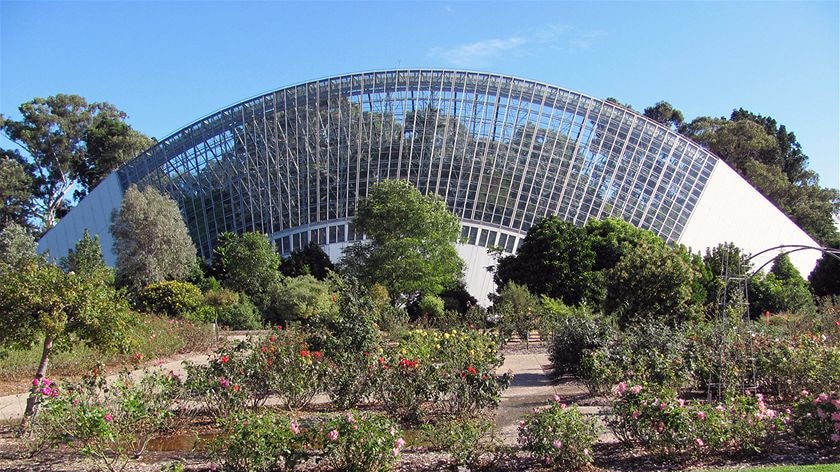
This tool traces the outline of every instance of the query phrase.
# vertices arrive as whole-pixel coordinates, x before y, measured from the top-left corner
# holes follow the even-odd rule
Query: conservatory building
[[[365,237],[353,228],[354,211],[374,183],[387,179],[406,179],[425,194],[438,194],[461,221],[462,240],[457,249],[467,265],[466,288],[483,302],[493,290],[490,247],[512,254],[533,223],[550,214],[579,225],[592,218],[616,217],[698,251],[729,241],[752,253],[782,244],[817,245],[813,240],[719,158],[674,131],[627,108],[552,85],[503,75],[450,70],[411,69],[360,73],[327,78],[280,89],[237,104],[199,120],[167,137],[112,173],[40,240],[39,249],[60,258],[80,239],[85,228],[100,236],[107,263],[114,264],[109,222],[129,185],[153,186],[176,200],[201,256],[210,258],[218,233],[254,231],[267,234],[283,255],[314,241],[336,260],[344,247]],[[790,257],[802,273],[808,275],[820,254],[801,250]]]

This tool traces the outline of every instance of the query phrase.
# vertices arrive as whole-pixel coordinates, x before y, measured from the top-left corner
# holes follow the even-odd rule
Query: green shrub
[[[452,330],[442,333],[435,330],[414,329],[381,357],[379,369],[382,376],[381,397],[386,407],[400,418],[416,422],[423,414],[421,407],[427,403],[442,413],[458,416],[497,406],[500,400],[501,392],[509,385],[510,379],[508,375],[497,377],[494,372],[504,361],[498,351],[496,339],[488,333],[472,330]]]
[[[298,409],[306,407],[318,393],[322,392],[329,368],[325,355],[320,351],[311,350],[305,340],[304,335],[294,329],[283,329],[279,327],[268,336],[260,338],[251,338],[217,350],[206,365],[186,364],[187,376],[186,385],[194,399],[210,414],[217,417],[223,417],[244,409],[255,409],[263,405],[269,396],[275,396],[282,406],[289,409]]]
[[[381,350],[380,346],[381,338],[376,325],[377,302],[373,300],[366,289],[353,279],[343,279],[333,273],[328,279],[333,291],[329,298],[336,308],[320,314],[309,321],[308,330],[309,336],[307,340],[313,350],[321,350],[329,355],[329,361],[332,366],[327,383],[328,392],[339,407],[345,408],[353,406],[377,393],[378,383],[377,371],[372,366]]]
[[[32,437],[41,442],[41,446],[67,445],[95,462],[99,468],[111,471],[122,470],[128,461],[140,457],[152,437],[173,432],[179,419],[172,413],[183,397],[180,382],[175,376],[148,372],[138,382],[123,374],[117,381],[106,384],[100,368],[81,383],[60,385],[44,377],[36,387],[41,396],[42,406],[32,425]]]
[[[138,296],[138,304],[141,310],[150,313],[154,313],[175,318],[194,320],[198,310],[203,304],[203,297],[199,288],[191,283],[178,281],[164,281],[151,284],[143,288]]]
[[[511,448],[504,445],[500,438],[495,435],[493,423],[489,420],[481,418],[472,419],[468,418],[461,418],[437,424],[427,424],[423,426],[422,437],[436,449],[448,452],[453,465],[466,467],[470,470],[478,470],[491,469],[510,456],[512,452]]]
[[[257,308],[246,295],[226,289],[210,290],[205,295],[205,304],[213,309],[212,317],[209,321],[214,320],[221,325],[236,330],[253,330],[261,328],[261,316]]]
[[[331,461],[335,469],[353,472],[384,472],[393,470],[406,443],[400,434],[397,425],[384,416],[372,414],[362,414],[352,411],[342,417],[334,419],[322,425],[321,440],[324,445],[324,453]]]
[[[815,394],[811,394],[807,390],[803,390],[793,409],[795,421],[794,430],[797,437],[804,442],[811,444],[817,443],[826,446],[840,446],[840,393],[836,392]]]
[[[211,456],[221,463],[222,470],[232,472],[253,472],[283,470],[294,470],[297,465],[308,457],[306,447],[309,442],[309,434],[295,421],[285,416],[269,412],[260,414],[237,414],[226,419],[222,424],[222,432],[210,445]]]
[[[255,409],[264,403],[271,392],[265,386],[251,381],[255,377],[249,361],[251,346],[248,342],[243,341],[230,346],[224,346],[216,350],[205,366],[184,361],[186,375],[185,386],[192,400],[200,410],[216,418],[223,418],[247,408]],[[250,390],[256,383],[257,391]]]
[[[606,342],[596,349],[583,351],[580,368],[578,372],[583,382],[593,394],[602,395],[608,393],[611,387],[623,379],[638,383],[651,383],[667,388],[679,390],[692,387],[697,383],[694,372],[694,367],[690,360],[692,344],[684,329],[680,328],[672,328],[658,322],[640,322],[628,328],[625,332],[614,331]]]
[[[596,350],[607,342],[613,330],[608,322],[602,318],[571,315],[558,320],[552,329],[553,333],[549,348],[549,355],[555,377],[566,374],[578,374],[582,358],[586,350]]]
[[[589,465],[593,461],[592,450],[598,436],[599,429],[596,421],[583,415],[576,406],[568,407],[564,404],[555,402],[544,409],[529,415],[520,423],[519,434],[519,442],[523,449],[538,459],[542,460],[560,470],[579,470]]]
[[[279,400],[281,405],[289,409],[301,409],[307,407],[318,393],[322,392],[329,373],[329,365],[323,352],[311,350],[305,339],[305,335],[294,328],[284,329],[277,327],[268,337],[257,340],[248,359],[250,375],[246,382],[254,392],[262,387]]]
[[[791,419],[791,414],[770,408],[765,403],[762,394],[733,396],[726,402],[715,405],[702,402],[688,402],[678,397],[674,391],[653,386],[632,385],[622,382],[616,388],[617,397],[613,404],[610,425],[617,437],[623,442],[662,453],[692,451],[697,454],[713,453],[723,449],[735,451],[759,451],[772,447],[781,434],[785,432]]]

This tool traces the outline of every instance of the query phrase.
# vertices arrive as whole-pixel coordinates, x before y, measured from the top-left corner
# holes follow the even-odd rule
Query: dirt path
[[[147,364],[131,372],[131,377],[137,379],[149,372],[162,372],[166,373],[171,371],[183,378],[184,374],[183,362],[188,361],[195,364],[206,364],[209,358],[209,353],[188,353],[174,356],[166,360]],[[10,421],[22,418],[29,392],[10,395],[0,396],[0,421]],[[226,335],[227,342],[245,339],[248,334],[237,334]],[[107,382],[112,382],[118,378],[120,374],[114,374],[106,377]]]

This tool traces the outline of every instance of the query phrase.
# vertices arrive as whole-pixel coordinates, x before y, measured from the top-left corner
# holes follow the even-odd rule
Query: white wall
[[[48,251],[51,259],[58,260],[69,252],[82,237],[86,228],[93,235],[99,235],[105,262],[111,266],[115,265],[116,259],[112,248],[113,238],[110,232],[111,215],[113,210],[119,209],[122,201],[123,195],[117,174],[113,172],[108,176],[83,199],[54,227],[41,238],[38,244],[38,252],[43,253]]]
[[[706,186],[678,242],[690,247],[694,252],[701,251],[724,242],[732,242],[750,254],[784,244],[796,244],[814,246],[819,245],[769,201],[751,186],[723,161],[718,161]],[[807,250],[795,252],[788,256],[804,278],[808,276],[821,255],[818,251]],[[753,269],[759,267],[776,255],[778,250],[758,257],[753,260]]]

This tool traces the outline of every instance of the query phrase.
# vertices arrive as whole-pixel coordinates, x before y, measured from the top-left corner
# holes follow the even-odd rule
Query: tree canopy
[[[837,239],[838,233],[832,216],[840,213],[840,194],[837,190],[820,186],[817,174],[807,168],[808,156],[804,154],[794,133],[771,117],[760,115],[741,108],[733,111],[729,118],[699,117],[679,127],[682,134],[704,146],[723,159],[816,240],[825,244]]]
[[[147,187],[141,191],[133,184],[125,193],[119,213],[114,214],[111,229],[114,240],[114,251],[116,255],[116,277],[118,285],[125,286],[136,293],[148,284],[165,280],[182,280],[189,274],[196,257],[196,249],[188,233],[187,228],[175,202],[167,196],[161,195],[155,188]]]
[[[423,294],[439,294],[446,288],[453,287],[461,278],[464,265],[455,248],[459,233],[459,223],[457,217],[449,211],[441,198],[434,195],[423,196],[413,185],[405,181],[386,180],[372,186],[367,198],[361,200],[354,221],[357,231],[366,235],[367,239],[345,249],[342,265],[349,274],[357,277],[369,286],[377,282],[386,287],[393,300],[411,301]]]
[[[229,232],[219,234],[214,252],[212,263],[212,272],[226,288],[246,294],[262,312],[264,316],[275,321],[280,321],[280,313],[270,314],[273,310],[273,301],[280,286],[280,257],[266,235],[253,232],[244,233],[239,235]]]
[[[576,305],[584,301],[593,302],[599,304],[603,296],[599,275],[595,271],[597,257],[585,229],[553,216],[543,219],[529,229],[516,254],[504,257],[498,262],[494,279],[500,289],[508,285],[510,281],[526,286],[530,292],[563,300],[565,304]]]
[[[72,205],[71,191],[75,191],[75,198],[83,196],[111,171],[152,144],[153,140],[134,130],[125,122],[126,114],[109,103],[88,103],[82,96],[59,94],[45,98],[36,98],[19,106],[22,119],[16,120],[0,115],[0,128],[7,137],[25,151],[25,156],[13,159],[25,163],[24,169],[32,179],[31,194],[28,198],[33,210],[32,216],[39,220],[41,228],[48,231]],[[15,179],[13,187],[20,189],[29,186],[20,179]],[[3,197],[10,193],[4,181]],[[9,156],[12,151],[4,150],[4,156]]]

